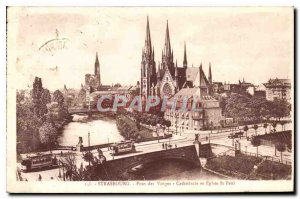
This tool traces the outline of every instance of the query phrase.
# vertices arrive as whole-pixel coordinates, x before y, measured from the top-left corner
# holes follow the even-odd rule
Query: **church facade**
[[[214,87],[212,79],[211,64],[209,63],[208,79],[203,70],[201,63],[199,67],[188,67],[186,44],[184,46],[183,62],[181,66],[178,65],[177,61],[174,62],[174,54],[172,49],[168,21],[166,28],[164,45],[160,62],[156,63],[154,55],[154,48],[151,42],[149,19],[147,17],[146,33],[145,44],[142,51],[141,74],[141,83],[140,92],[142,99],[146,100],[148,96],[153,96],[153,95],[168,99],[168,104],[164,114],[165,119],[171,121],[171,128],[178,130],[180,132],[187,130],[195,130],[197,131],[212,128],[220,127],[220,121],[224,119],[220,106],[219,101],[213,97]],[[195,102],[197,109],[193,109],[192,107]],[[175,102],[175,107],[171,105]]]
[[[161,97],[165,97],[169,98],[173,96],[183,88],[200,87],[201,84],[201,89],[209,94],[212,94],[213,88],[211,69],[211,65],[209,63],[209,74],[208,79],[202,69],[202,64],[198,67],[188,67],[186,48],[186,44],[184,44],[184,51],[182,67],[178,65],[177,60],[174,62],[173,50],[171,46],[169,28],[168,21],[167,23],[165,37],[164,47],[162,50],[161,62],[160,60],[157,64],[154,57],[154,47],[151,42],[149,19],[147,18],[146,34],[145,43],[144,47],[142,51],[141,72],[141,89],[140,93],[142,98],[146,98],[150,95],[156,95]]]

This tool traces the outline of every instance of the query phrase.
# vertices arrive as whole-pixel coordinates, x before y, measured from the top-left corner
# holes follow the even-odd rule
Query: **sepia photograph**
[[[7,192],[12,193],[169,193],[268,192],[294,192],[294,7],[13,7],[7,7],[7,63],[6,67],[7,95]]]

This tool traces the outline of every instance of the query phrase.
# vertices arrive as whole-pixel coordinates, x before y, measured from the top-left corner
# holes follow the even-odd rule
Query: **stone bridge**
[[[100,112],[99,110],[95,108],[96,109],[80,108],[69,108],[68,111],[70,115],[77,114],[85,114],[90,115],[96,113],[100,113],[104,115],[111,116],[115,116],[115,112],[111,111],[104,112]]]
[[[200,163],[195,146],[193,145],[188,146],[159,151],[136,155],[107,161],[104,165],[99,165],[97,168],[97,174],[103,173],[103,167],[105,167],[105,172],[109,180],[127,180],[122,178],[122,175],[133,168],[139,165],[143,165],[160,160],[165,159],[175,159],[188,162],[196,167],[201,167]]]

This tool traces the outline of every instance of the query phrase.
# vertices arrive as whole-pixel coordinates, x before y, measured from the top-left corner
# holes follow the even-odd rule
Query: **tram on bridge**
[[[135,146],[133,141],[120,141],[122,142],[112,144],[110,147],[112,150],[111,156],[112,154],[113,156],[122,154],[127,153],[135,152],[136,150],[135,151]]]
[[[23,157],[22,156],[21,166],[22,164],[21,170],[25,172],[28,172],[34,170],[40,170],[44,168],[49,168],[57,166],[57,161],[56,157],[52,157],[54,156],[50,153],[44,154],[39,153],[35,154],[28,154]]]

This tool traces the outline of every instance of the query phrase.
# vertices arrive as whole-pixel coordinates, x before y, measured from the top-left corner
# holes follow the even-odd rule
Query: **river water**
[[[61,135],[58,139],[59,145],[70,146],[75,146],[78,142],[78,138],[80,135],[83,139],[83,145],[88,146],[88,132],[90,132],[90,144],[92,145],[103,144],[109,142],[117,142],[123,140],[123,138],[118,131],[116,124],[114,119],[105,118],[82,122],[86,119],[82,116],[78,115],[74,115],[73,121],[66,125],[62,131]],[[157,179],[166,180],[191,180],[210,179],[214,178],[220,179],[220,177],[216,175],[199,168],[191,167],[193,166],[185,162],[176,160],[160,160],[160,161],[148,164],[143,167],[142,171],[140,171],[131,175],[134,179],[159,180]]]

